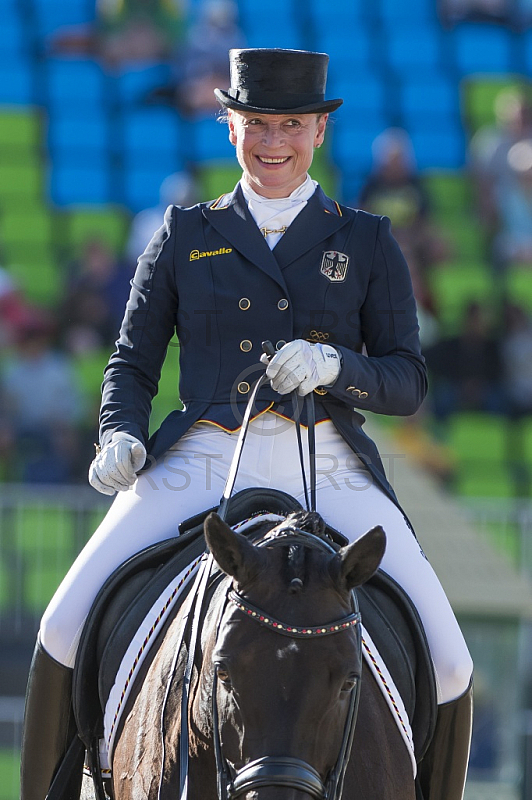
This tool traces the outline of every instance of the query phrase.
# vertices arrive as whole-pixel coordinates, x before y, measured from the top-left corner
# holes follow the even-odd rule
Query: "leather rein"
[[[223,756],[220,737],[217,701],[218,669],[214,669],[212,700],[213,730],[219,800],[232,800],[256,788],[265,786],[290,787],[306,793],[316,800],[340,800],[346,768],[349,761],[356,723],[360,693],[360,677],[355,681],[351,692],[342,741],[335,765],[324,782],[318,772],[309,764],[297,758],[268,756],[252,761],[239,770],[233,770]],[[188,656],[182,681],[180,748],[179,756],[180,768],[179,800],[188,800],[189,776],[189,693],[204,607],[214,564],[213,554],[206,553],[201,563],[183,613],[183,623],[170,671],[161,713],[162,759],[158,797],[162,796],[165,760],[165,713],[182,645],[188,635]],[[219,620],[219,625],[227,602],[231,602],[246,616],[282,635],[299,638],[333,635],[352,628],[356,632],[358,663],[362,664],[362,650],[360,617],[356,593],[351,591],[352,614],[320,626],[297,626],[274,619],[264,611],[251,605],[236,592],[228,589]],[[316,490],[314,408],[312,395],[307,396],[308,433],[310,464],[310,493],[307,488],[299,419],[301,411],[300,400],[294,391],[294,413],[305,495],[308,509],[315,510]],[[256,397],[266,378],[264,374],[256,382],[246,408],[218,512],[222,520],[226,517]],[[287,528],[280,536],[263,539],[257,546],[299,543],[336,553],[335,547],[312,533]],[[270,357],[275,351],[267,341],[262,347]]]

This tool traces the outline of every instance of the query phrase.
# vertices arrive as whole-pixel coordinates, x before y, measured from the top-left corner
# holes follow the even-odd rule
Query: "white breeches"
[[[127,559],[149,545],[177,534],[179,522],[219,503],[238,434],[227,432],[208,423],[198,423],[190,429],[168,453],[163,461],[140,476],[130,490],[119,493],[103,521],[74,563],[52,599],[43,617],[40,633],[42,644],[49,654],[64,665],[73,666],[83,624],[95,597],[108,576]],[[399,509],[374,482],[370,474],[339,435],[330,420],[316,426],[317,474],[317,509],[327,522],[352,540],[377,524],[382,525],[387,535],[387,547],[381,567],[409,593],[423,621],[437,676],[439,704],[455,699],[467,689],[472,676],[472,662],[460,629],[441,585]],[[290,494],[305,505],[294,424],[268,412],[253,421],[248,432],[234,491],[256,486],[278,488]],[[303,429],[303,443],[306,452],[306,433]]]

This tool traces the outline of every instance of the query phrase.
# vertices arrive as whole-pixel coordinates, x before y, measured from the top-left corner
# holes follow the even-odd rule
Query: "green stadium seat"
[[[530,265],[525,264],[520,266],[516,264],[507,269],[505,280],[505,287],[507,298],[512,302],[519,304],[532,314],[532,275]]]
[[[65,560],[52,566],[41,564],[31,567],[27,566],[24,572],[24,584],[23,599],[25,609],[36,614],[42,614],[72,563],[72,560]]]
[[[169,345],[166,358],[159,383],[158,393],[153,402],[152,411],[152,415],[150,421],[150,433],[153,433],[160,425],[166,416],[172,411],[182,407],[178,400],[179,372],[179,346],[175,336],[171,341]]]
[[[423,182],[429,194],[434,211],[437,216],[459,215],[463,212],[471,212],[473,200],[473,189],[470,179],[460,171],[449,171],[439,172],[426,172],[423,176]]]
[[[53,562],[56,557],[58,561],[63,562],[65,558],[72,559],[75,555],[75,518],[66,508],[58,507],[28,506],[30,507],[19,507],[14,517],[16,547],[19,551],[31,556],[37,560],[41,559]]]
[[[465,78],[461,85],[461,92],[463,116],[471,135],[484,126],[496,124],[496,114],[495,107],[497,97],[503,89],[518,88],[523,84],[518,77],[513,77],[506,75],[482,77],[477,76]]]
[[[470,463],[467,459],[459,463],[454,482],[454,490],[458,496],[473,498],[509,498],[514,496],[514,485],[509,471],[504,463],[486,465],[479,462]]]
[[[460,260],[476,261],[487,252],[485,232],[476,218],[470,214],[457,212],[454,216],[436,218],[442,227],[445,237],[449,240],[453,253],[453,257]],[[485,270],[490,269],[486,263]]]
[[[103,379],[103,372],[111,354],[111,348],[103,348],[95,351],[77,355],[75,362],[75,368],[79,379],[81,391],[88,396],[100,395],[100,389]]]
[[[129,216],[122,210],[110,206],[99,209],[77,209],[65,214],[65,221],[68,226],[68,236],[70,244],[74,251],[79,251],[86,241],[93,238],[98,238],[107,242],[117,254],[122,252],[126,242],[130,220]]]
[[[438,317],[444,333],[453,333],[460,329],[465,309],[471,301],[477,301],[490,305],[494,300],[494,290],[492,278],[488,268],[485,264],[466,261],[458,261],[441,264],[434,268],[429,276],[430,286],[434,297]]]
[[[232,162],[213,162],[202,165],[198,171],[198,187],[200,196],[209,199],[215,199],[222,195],[232,191],[242,175],[242,170]]]
[[[323,148],[315,151],[312,165],[309,171],[311,178],[317,181],[328,196],[335,199],[338,193],[338,174],[328,152],[328,148],[329,140],[326,140]]]
[[[447,430],[448,436],[447,443],[458,464],[455,489],[459,495],[473,497],[511,497],[514,493],[514,485],[507,461],[507,421],[503,418],[478,412],[463,412],[455,415],[450,419]]]
[[[25,209],[5,207],[0,216],[0,241],[4,247],[10,243],[26,243],[30,242],[43,245],[50,245],[53,237],[53,215],[46,206],[38,204]]]
[[[34,205],[43,201],[43,170],[39,162],[32,163],[25,162],[21,164],[5,163],[1,162],[0,167],[0,205],[4,206],[8,203],[19,202],[30,203]]]
[[[5,248],[6,266],[18,285],[29,301],[47,306],[53,306],[61,298],[63,291],[63,284],[61,274],[52,251],[37,244],[31,243],[13,244]]]
[[[41,142],[41,118],[39,113],[32,111],[15,111],[11,109],[8,110],[4,108],[0,112],[0,150],[39,149]]]
[[[8,567],[4,562],[0,560],[0,612],[10,605],[11,598],[9,590],[9,582]]]
[[[478,412],[461,412],[452,416],[448,425],[448,443],[457,458],[492,464],[505,460],[507,424],[505,419],[496,416]]]

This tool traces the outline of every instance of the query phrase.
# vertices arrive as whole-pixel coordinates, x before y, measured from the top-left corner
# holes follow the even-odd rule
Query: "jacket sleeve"
[[[177,208],[170,206],[166,212],[163,225],[154,235],[145,252],[139,259],[137,268],[131,283],[131,290],[115,351],[111,357],[104,373],[100,419],[100,443],[102,447],[108,442],[115,431],[124,431],[136,437],[146,445],[149,433],[149,422],[152,401],[157,391],[158,384],[169,341],[174,334],[178,304],[174,265]]]
[[[427,373],[420,346],[416,308],[408,266],[398,245],[391,233],[389,218],[382,217],[379,225],[366,296],[360,312],[361,332],[367,355],[356,352],[344,346],[337,346],[342,356],[342,368],[336,383],[327,391],[334,397],[353,407],[387,415],[411,415],[419,408],[427,392]]]

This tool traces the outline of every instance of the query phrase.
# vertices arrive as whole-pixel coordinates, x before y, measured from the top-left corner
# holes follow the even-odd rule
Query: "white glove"
[[[298,339],[285,344],[267,365],[266,374],[270,379],[272,388],[281,394],[286,394],[296,389],[300,396],[306,395],[319,386],[332,386],[338,377],[341,367],[340,355],[332,345],[311,344],[304,340]],[[267,356],[262,356],[260,361],[267,362]]]
[[[147,453],[143,444],[136,437],[120,431],[113,434],[111,440],[95,457],[89,468],[89,483],[102,494],[112,495],[117,491],[126,491],[136,481],[136,472],[141,469],[145,462]]]

